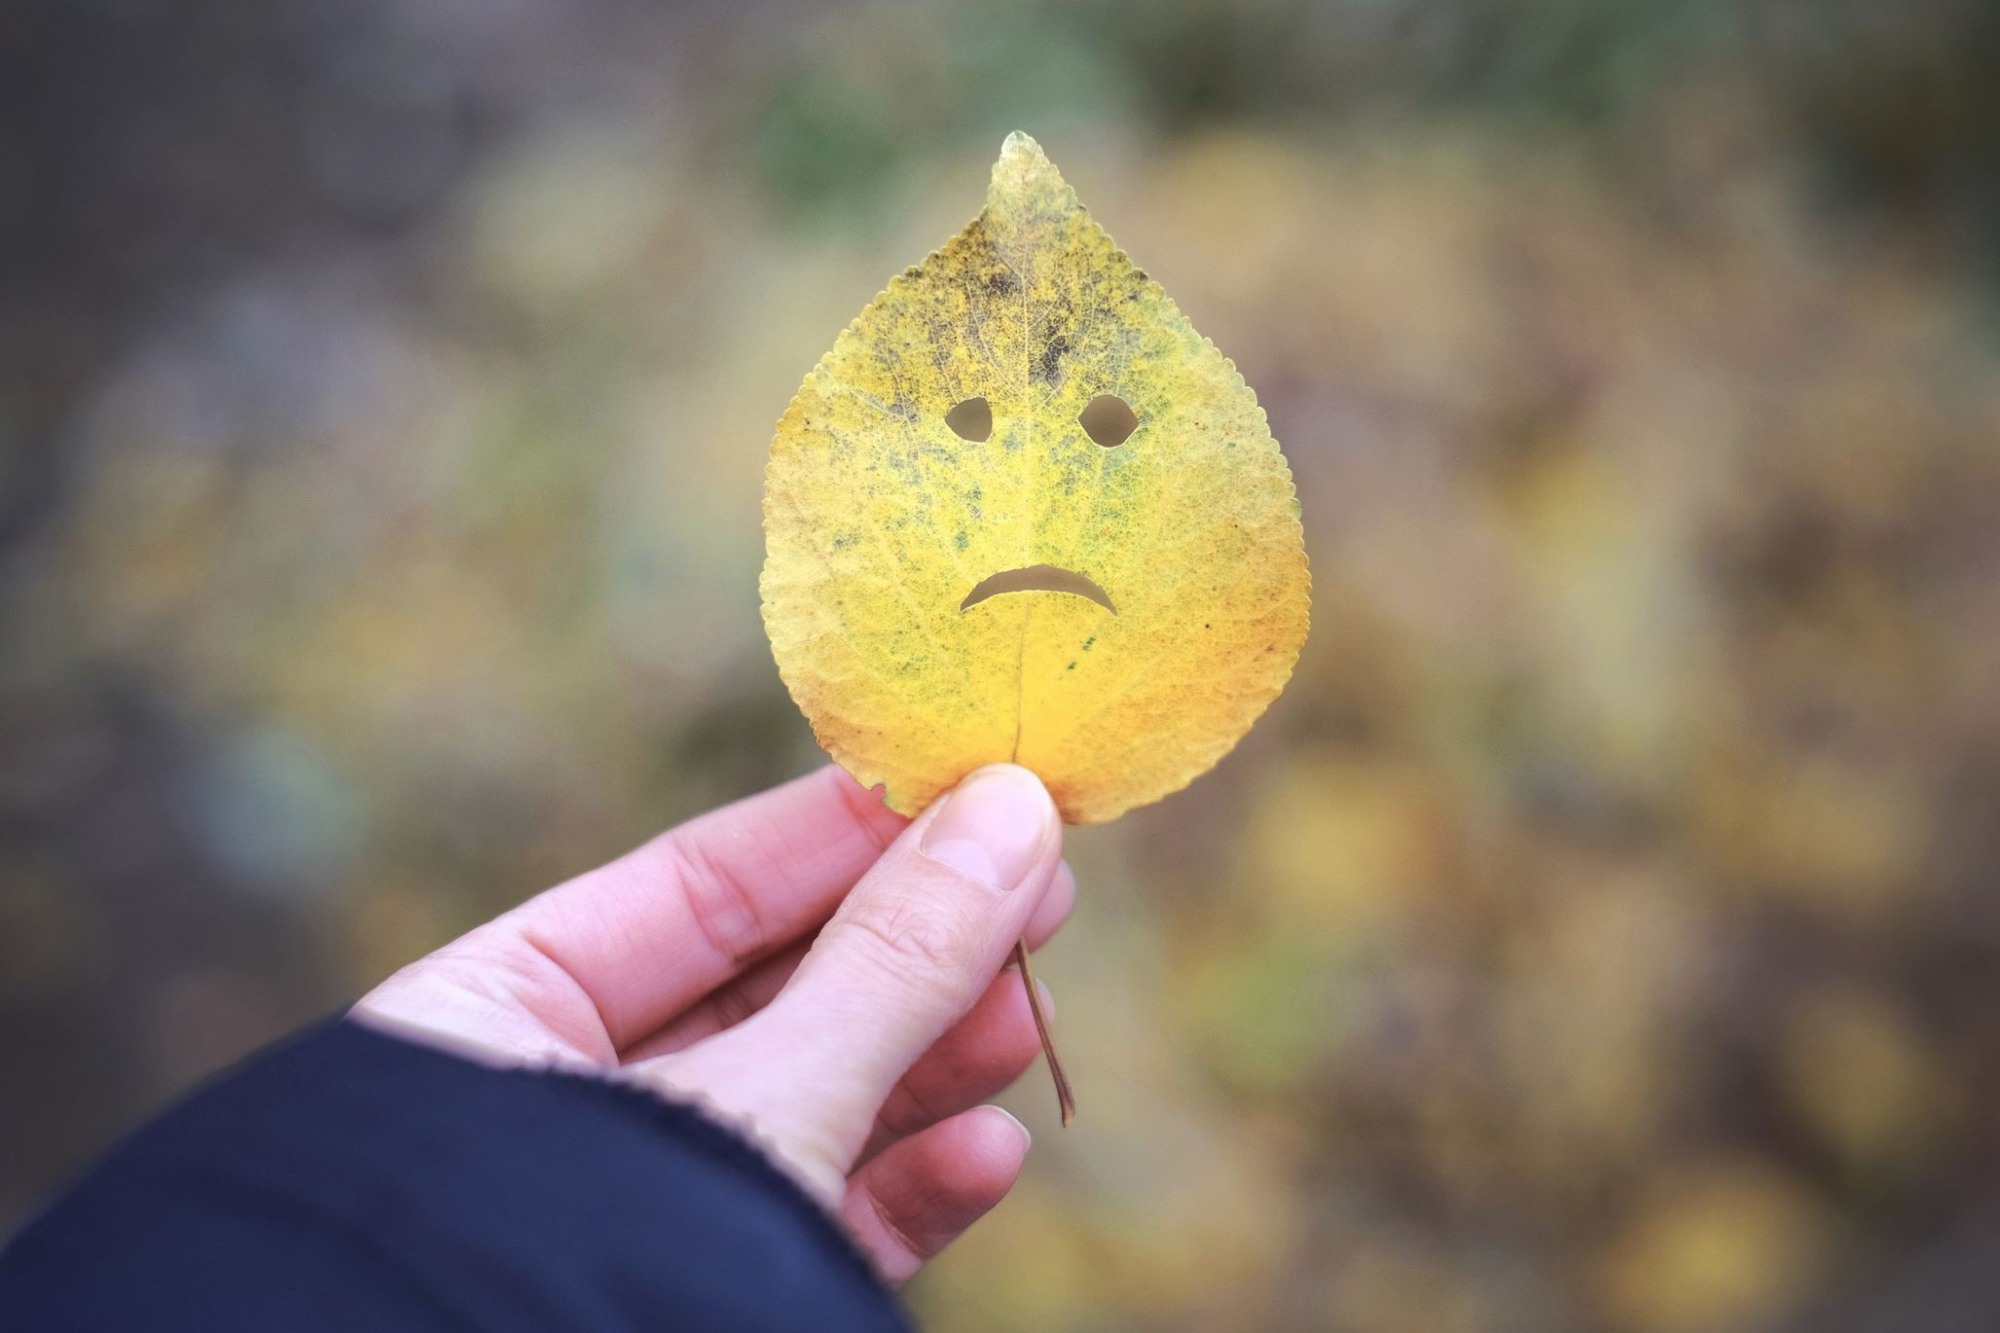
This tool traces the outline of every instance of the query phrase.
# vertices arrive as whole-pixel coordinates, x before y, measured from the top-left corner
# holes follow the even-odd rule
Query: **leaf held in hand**
[[[863,785],[885,784],[890,807],[912,815],[978,765],[1013,759],[1039,774],[1070,822],[1099,822],[1184,787],[1228,751],[1284,686],[1308,630],[1309,582],[1292,477],[1253,394],[1229,362],[1093,221],[1032,138],[1016,133],[1005,141],[982,214],[940,250],[890,283],[813,369],[778,425],[766,478],[763,616],[781,674],[824,748]]]

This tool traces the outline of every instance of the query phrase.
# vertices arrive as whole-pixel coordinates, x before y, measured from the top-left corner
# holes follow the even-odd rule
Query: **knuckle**
[[[836,924],[852,944],[886,971],[921,982],[933,982],[953,976],[962,970],[972,944],[970,922],[946,902],[922,898],[913,893],[891,891],[857,895]]]
[[[890,1242],[903,1250],[908,1257],[921,1263],[933,1257],[939,1247],[925,1242],[871,1187],[865,1191],[872,1212]]]
[[[723,1030],[737,1025],[756,1012],[756,1006],[747,992],[740,988],[730,988],[717,993],[714,998],[714,1018],[718,1030]]]
[[[730,966],[741,966],[761,952],[766,940],[766,928],[755,898],[738,878],[721,869],[694,839],[670,836],[663,847],[671,877],[680,886],[691,920],[713,951]]]
[[[878,1117],[881,1126],[894,1136],[900,1137],[909,1135],[938,1122],[950,1113],[948,1109],[931,1105],[910,1075],[906,1075],[891,1092]]]

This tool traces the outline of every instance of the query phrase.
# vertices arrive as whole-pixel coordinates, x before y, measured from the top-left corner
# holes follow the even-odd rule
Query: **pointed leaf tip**
[[[1003,142],[1001,154],[994,164],[987,199],[988,217],[1004,230],[1012,230],[1021,218],[1034,215],[1049,216],[1076,207],[1074,194],[1036,140],[1025,132],[1013,131]]]

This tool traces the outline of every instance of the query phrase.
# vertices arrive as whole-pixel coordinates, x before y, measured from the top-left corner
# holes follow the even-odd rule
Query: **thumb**
[[[1053,803],[1034,773],[1005,763],[976,771],[912,823],[849,894],[783,991],[763,1010],[731,1030],[639,1070],[745,1120],[830,1200],[838,1199],[843,1181],[869,1136],[879,1110],[896,1082],[989,987],[1054,877],[1061,854],[1061,826]]]

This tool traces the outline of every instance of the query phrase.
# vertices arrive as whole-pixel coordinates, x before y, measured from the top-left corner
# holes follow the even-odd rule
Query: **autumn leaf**
[[[1100,822],[1183,787],[1224,755],[1285,685],[1308,628],[1308,575],[1292,478],[1254,395],[1236,370],[1091,218],[1033,139],[1016,132],[1002,146],[984,212],[940,250],[890,283],[813,369],[778,425],[766,478],[763,617],[782,676],[824,747],[864,785],[884,784],[889,806],[912,815],[976,766],[1011,759],[1037,772],[1070,822]]]

